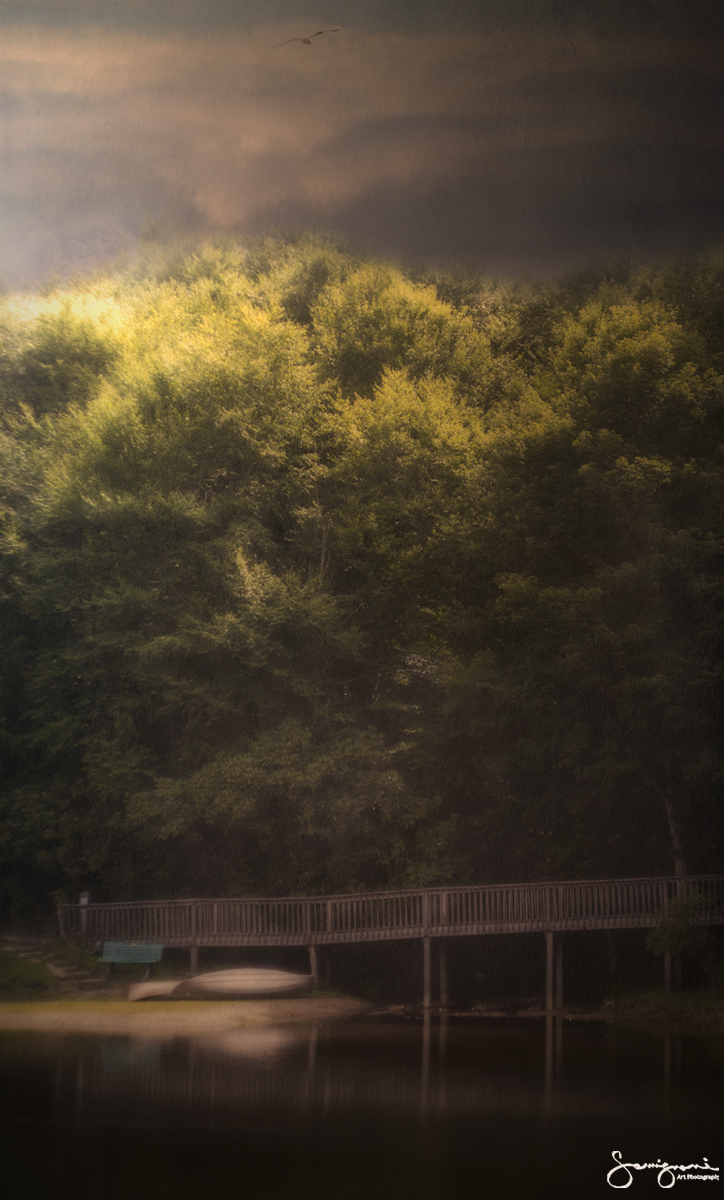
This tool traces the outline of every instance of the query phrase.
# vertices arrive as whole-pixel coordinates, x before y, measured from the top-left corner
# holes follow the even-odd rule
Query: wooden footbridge
[[[307,946],[313,975],[317,974],[317,946],[336,944],[411,939],[421,939],[423,946],[425,1008],[431,1005],[431,944],[437,944],[440,973],[440,1006],[447,1007],[446,940],[451,937],[540,932],[546,936],[546,1004],[549,1009],[562,1006],[562,932],[585,930],[641,929],[657,926],[669,902],[677,898],[694,897],[691,920],[700,925],[724,924],[724,876],[698,876],[457,887],[375,892],[319,897],[190,899],[92,904],[84,894],[79,905],[63,905],[58,910],[61,936],[95,944],[107,941],[148,942],[189,949],[192,973],[197,971],[199,947]],[[665,978],[670,988],[671,964],[669,955],[665,960]]]

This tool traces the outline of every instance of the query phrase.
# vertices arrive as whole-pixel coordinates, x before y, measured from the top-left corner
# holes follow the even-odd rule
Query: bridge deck
[[[304,898],[192,899],[61,906],[58,911],[61,934],[96,941],[115,940],[161,942],[167,947],[320,945],[374,941],[516,933],[652,927],[657,924],[662,907],[676,896],[700,897],[692,918],[699,924],[724,924],[724,876],[669,877],[422,889]]]

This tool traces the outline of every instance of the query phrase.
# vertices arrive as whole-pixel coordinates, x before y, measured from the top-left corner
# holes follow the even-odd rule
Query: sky
[[[13,289],[88,270],[133,249],[143,228],[170,235],[228,232],[244,235],[310,228],[339,236],[356,249],[401,260],[512,277],[560,273],[600,262],[695,252],[724,239],[724,90],[722,86],[724,9],[719,0],[187,0],[0,0],[0,281]],[[290,40],[335,27],[309,44]]]

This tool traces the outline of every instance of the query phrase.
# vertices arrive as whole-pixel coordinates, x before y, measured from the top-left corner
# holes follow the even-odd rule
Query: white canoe
[[[272,968],[249,967],[205,973],[182,981],[151,981],[132,985],[129,991],[129,1000],[137,1000],[166,997],[175,999],[254,998],[295,995],[311,988],[315,977]]]
[[[165,981],[151,981],[143,982],[131,985],[129,989],[128,999],[132,1001],[148,999],[153,999],[168,998],[180,982],[177,980],[169,980]]]

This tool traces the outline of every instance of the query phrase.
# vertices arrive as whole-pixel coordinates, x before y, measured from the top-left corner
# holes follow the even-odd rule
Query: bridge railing
[[[700,902],[691,919],[704,924],[724,923],[724,876],[696,876],[439,888],[302,898],[204,898],[161,901],[66,905],[58,909],[61,934],[93,942],[116,940],[163,942],[166,946],[220,945],[286,945],[490,933],[654,926],[664,905],[675,896],[700,896]]]

